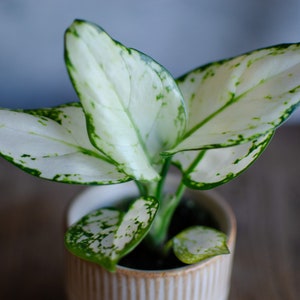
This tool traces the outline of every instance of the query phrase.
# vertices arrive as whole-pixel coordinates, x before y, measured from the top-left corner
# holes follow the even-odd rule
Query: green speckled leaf
[[[189,121],[187,130],[182,140],[177,146],[170,150],[166,154],[173,153],[184,150],[206,149],[229,146],[242,143],[273,130],[286,120],[299,103],[300,95],[300,44],[287,44],[254,51],[232,59],[213,63],[197,69],[177,80],[187,105],[189,113]]]
[[[191,264],[196,263],[208,258],[218,255],[224,254],[228,254],[229,250],[226,243],[228,237],[223,233],[214,229],[202,226],[196,226],[188,228],[180,233],[171,240],[173,247],[174,252],[178,259],[187,264]]]
[[[264,150],[270,141],[273,135],[272,132],[264,136],[259,137],[249,142],[243,144],[230,147],[205,150],[185,151],[177,153],[172,159],[175,165],[179,167],[183,173],[185,185],[195,189],[210,189],[227,182],[235,178],[243,171],[255,161]]]
[[[122,212],[114,209],[107,208],[103,208],[93,212],[85,216],[80,220],[69,228],[65,236],[65,243],[69,251],[82,258],[99,264],[110,271],[115,271],[115,267],[119,260],[136,246],[137,246],[148,232],[158,209],[158,202],[154,198],[148,197],[136,199],[130,207],[127,213]]]
[[[127,48],[121,44],[112,40],[104,30],[94,24],[77,20],[67,30],[65,38],[65,58],[69,74],[87,115],[89,135],[95,146],[116,162],[125,173],[139,180],[155,180],[159,178],[157,171],[162,162],[160,152],[174,146],[182,135],[185,128],[186,114],[182,96],[172,76],[161,66],[149,57],[133,49]]]
[[[86,184],[103,184],[123,182],[130,179],[123,173],[119,172],[111,160],[96,149],[90,142],[87,133],[85,120],[82,108],[79,104],[74,103],[50,109],[26,110],[25,113],[21,111],[0,110],[0,141],[5,141],[0,144],[0,155],[11,162],[33,175],[60,182]]]

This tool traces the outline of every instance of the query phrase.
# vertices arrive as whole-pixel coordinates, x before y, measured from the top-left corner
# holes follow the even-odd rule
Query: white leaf
[[[87,215],[69,228],[65,236],[65,242],[69,251],[82,258],[99,264],[110,271],[114,271],[117,263],[121,258],[136,247],[148,232],[158,209],[158,202],[154,198],[148,197],[144,197],[134,201],[126,214],[114,209],[106,208],[102,208]]]
[[[235,178],[243,171],[255,161],[264,150],[270,141],[273,134],[272,132],[265,136],[259,137],[249,142],[243,144],[230,147],[205,150],[185,151],[175,154],[172,159],[175,164],[180,168],[184,175],[184,184],[195,189],[210,189],[227,182]]]
[[[289,45],[281,45],[254,51],[235,58],[210,64],[192,71],[177,81],[186,101],[189,112],[189,119],[188,128],[181,142],[176,147],[166,152],[168,154],[186,150],[206,149],[224,147],[243,143],[272,131],[288,118],[297,105],[299,105],[300,94],[300,44],[291,44]]]
[[[61,182],[87,184],[98,183],[98,184],[115,183],[126,181],[130,179],[126,175],[118,171],[109,158],[98,151],[89,141],[87,133],[84,115],[81,107],[77,104],[73,104],[55,108],[23,112],[19,111],[0,110],[0,140],[5,142],[0,143],[0,152],[3,157],[15,164],[24,170],[36,176]]]
[[[119,168],[128,174],[139,180],[155,180],[159,178],[155,165],[161,166],[162,160],[159,154],[177,143],[185,128],[185,109],[181,93],[171,75],[161,66],[149,57],[135,50],[127,48],[111,39],[102,29],[90,23],[76,20],[66,32],[65,56],[69,73],[87,116],[89,135],[95,146],[117,163]]]

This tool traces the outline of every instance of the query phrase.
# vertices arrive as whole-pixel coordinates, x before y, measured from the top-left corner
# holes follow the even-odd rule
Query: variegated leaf
[[[189,121],[187,130],[181,142],[175,147],[165,154],[173,153],[184,150],[207,149],[234,145],[246,142],[260,135],[264,135],[273,130],[289,117],[292,112],[299,103],[300,95],[300,44],[287,44],[254,51],[232,59],[213,63],[195,70],[178,79],[178,83],[188,107],[189,113]]]
[[[87,116],[89,135],[95,146],[117,163],[121,170],[139,180],[155,180],[159,178],[155,165],[162,164],[162,159],[159,153],[173,146],[180,138],[185,128],[186,113],[182,96],[172,76],[161,66],[149,57],[133,49],[130,49],[111,39],[103,29],[91,23],[77,20],[67,30],[65,38],[65,59],[70,76]]]
[[[173,247],[174,252],[177,258],[183,262],[187,264],[191,264],[196,263],[208,258],[218,255],[224,254],[228,254],[229,250],[226,243],[227,239],[226,234],[212,228],[201,226],[195,226],[186,229],[177,235],[171,240]]]
[[[105,208],[100,209],[85,216],[80,220],[69,228],[65,236],[65,243],[70,252],[82,258],[96,263],[101,265],[108,270],[114,271],[116,265],[120,259],[134,248],[142,240],[149,230],[158,208],[158,203],[156,199],[149,197],[144,197],[136,200],[130,207],[127,213],[124,213],[115,209]]]
[[[258,137],[258,138],[246,143],[230,147],[205,150],[185,151],[177,153],[173,158],[174,164],[180,168],[183,174],[184,178],[183,178],[185,185],[195,189],[210,189],[234,179],[236,177],[249,166],[253,163],[264,150],[270,141],[273,135],[273,131],[264,136]]]
[[[124,182],[130,179],[123,173],[119,172],[110,159],[101,153],[90,142],[87,134],[85,118],[81,106],[75,103],[55,108],[33,110],[24,112],[20,111],[0,110],[0,141],[5,141],[0,144],[0,155],[26,171],[36,176],[60,182],[86,184],[103,184]]]

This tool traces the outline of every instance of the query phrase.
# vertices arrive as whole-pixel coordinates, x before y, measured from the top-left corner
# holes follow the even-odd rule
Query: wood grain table
[[[300,289],[300,126],[282,126],[277,132],[271,144],[260,158],[244,173],[240,177],[217,189],[228,200],[236,214],[238,225],[238,236],[232,280],[230,300],[299,300]],[[15,299],[45,300],[50,299],[65,299],[63,276],[64,272],[63,253],[63,215],[70,199],[84,187],[55,183],[39,179],[24,173],[0,158],[0,299],[8,300]]]

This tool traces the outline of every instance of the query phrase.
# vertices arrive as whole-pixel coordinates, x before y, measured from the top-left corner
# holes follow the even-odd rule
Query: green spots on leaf
[[[69,184],[73,184],[84,181],[80,174],[57,174],[50,180],[58,182],[63,182]],[[100,183],[94,182],[90,182],[89,185],[95,184],[99,184]]]
[[[194,101],[196,94],[194,93],[192,93],[190,97],[190,100],[191,102]]]
[[[265,98],[264,99],[268,100],[272,100],[273,97],[271,95],[267,95],[263,97]]]
[[[195,226],[186,229],[177,235],[168,243],[166,247],[173,246],[173,250],[178,259],[183,262],[187,264],[191,264],[199,262],[203,260],[217,255],[226,254],[230,253],[226,243],[228,237],[223,233],[214,229],[202,226]]]
[[[1,156],[8,161],[21,169],[25,172],[37,177],[40,177],[41,173],[41,171],[36,169],[32,168],[26,166],[26,162],[22,162],[22,160],[19,160],[19,161],[15,158],[12,157],[8,155],[4,155],[3,153],[0,153],[0,157]],[[25,158],[29,157],[26,153],[25,156],[22,157]],[[33,158],[31,158],[31,160],[36,160]]]
[[[235,64],[234,63],[233,68],[237,68],[242,64],[239,62]]]
[[[65,243],[69,251],[82,258],[99,264],[110,271],[115,271],[116,265],[119,260],[130,251],[137,246],[148,232],[158,209],[158,201],[150,197],[142,197],[134,201],[130,206],[127,212],[123,212],[112,208],[104,208],[91,212],[69,228],[65,236]]]
[[[252,120],[255,121],[261,121],[261,118],[259,117],[253,117]]]
[[[158,88],[159,87],[155,84],[152,84],[152,88],[153,90],[157,90]]]
[[[38,119],[38,120],[42,125],[47,126],[47,122],[46,124],[47,119],[50,119],[57,122],[58,124],[62,124],[63,120],[68,118],[64,111],[64,108],[69,107],[81,107],[80,103],[76,102],[72,102],[74,103],[65,104],[57,107],[51,108],[45,108],[29,110],[23,110],[21,111],[34,116],[38,116],[42,118]]]
[[[39,120],[38,118],[38,121],[41,125],[46,126],[47,126],[47,119],[40,118]]]
[[[160,94],[156,95],[156,100],[160,100],[164,98],[164,96],[161,92]]]
[[[169,85],[165,86],[165,89],[166,93],[169,93],[173,91],[173,87],[171,86],[167,86]]]
[[[247,68],[250,68],[254,61],[251,59],[249,59],[247,63]]]
[[[234,140],[233,138],[228,139],[228,143],[231,144],[241,144],[245,142],[246,141],[248,140],[241,134],[237,134],[239,135],[234,136]]]
[[[32,161],[36,160],[36,158],[31,156],[30,154],[24,154],[20,156],[22,157],[20,158],[30,158],[30,160],[34,160]],[[24,161],[23,163],[25,163]]]
[[[96,105],[94,101],[90,101],[90,106],[91,104],[92,109],[96,109]]]
[[[208,69],[205,73],[203,77],[203,81],[205,81],[207,78],[215,76],[215,70],[214,72],[213,68],[209,68],[211,69]]]
[[[290,94],[294,94],[298,92],[300,88],[300,85],[297,86],[289,91]]]

